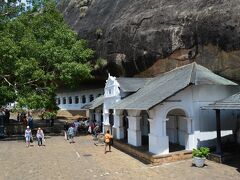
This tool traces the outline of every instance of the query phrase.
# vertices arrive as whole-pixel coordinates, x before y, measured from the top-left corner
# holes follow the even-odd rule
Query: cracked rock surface
[[[233,80],[240,81],[240,42],[240,5],[239,0],[186,0],[182,1],[176,0],[80,0],[61,0],[58,6],[59,10],[63,13],[65,19],[74,30],[78,33],[80,37],[88,39],[91,47],[95,49],[98,57],[104,58],[108,60],[108,69],[114,75],[118,75],[131,76],[135,75],[140,76],[152,76],[169,70],[175,67],[195,61],[211,69],[215,72],[223,76]]]

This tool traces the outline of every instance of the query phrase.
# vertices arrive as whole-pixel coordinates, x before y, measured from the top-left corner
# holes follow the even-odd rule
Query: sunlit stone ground
[[[183,161],[155,166],[147,165],[120,151],[112,147],[112,151],[104,155],[104,146],[95,146],[91,136],[86,136],[76,137],[76,144],[70,144],[64,140],[62,136],[57,136],[55,137],[48,137],[45,142],[46,146],[44,147],[38,147],[35,141],[33,147],[26,148],[23,140],[4,141],[0,141],[0,180],[6,180],[51,179],[105,179],[145,179],[177,179],[182,180],[187,179],[191,180],[196,179],[225,179],[223,180],[229,179],[240,180],[240,170],[234,167],[223,165],[208,161],[206,162],[207,166],[200,168],[192,167],[192,160]]]

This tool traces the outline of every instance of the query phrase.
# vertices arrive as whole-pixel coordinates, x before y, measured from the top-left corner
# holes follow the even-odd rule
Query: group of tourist
[[[95,122],[91,122],[85,121],[86,122],[81,122],[78,120],[72,123],[68,123],[68,121],[65,121],[64,128],[64,136],[65,140],[72,140],[69,142],[74,142],[73,140],[74,136],[77,136],[82,130],[82,132],[94,135],[96,137],[99,132],[100,132],[100,128],[99,124]]]
[[[33,137],[31,128],[28,126],[27,127],[26,131],[25,129],[25,134],[26,146],[29,147],[31,142],[33,142]],[[39,147],[43,145],[43,141],[45,141],[43,130],[39,127],[36,133],[36,137],[38,142],[38,145]]]
[[[70,143],[74,143],[74,135],[75,137],[80,130],[80,126],[81,124],[79,120],[74,122],[70,124],[69,125],[68,121],[65,121],[64,128],[64,138],[65,140],[69,140]],[[89,123],[88,123],[86,128],[88,129],[88,133],[94,135],[96,137],[101,132],[100,127],[101,126],[97,123],[91,122]],[[111,135],[109,130],[107,130],[105,135],[104,138],[105,146],[104,153],[106,154],[107,147],[109,148],[109,152],[111,152],[112,139],[113,139],[112,135]]]
[[[17,121],[20,122],[24,122],[22,123],[30,127],[30,129],[33,129],[34,127],[33,120],[32,116],[30,112],[27,113],[27,116],[25,112],[21,112],[23,113],[18,113],[17,117]]]
[[[65,140],[69,140],[70,143],[74,143],[74,136],[76,136],[79,131],[80,122],[78,121],[72,122],[74,123],[69,124],[68,121],[65,121],[64,128],[64,136]],[[107,130],[105,135],[104,136],[105,147],[104,152],[106,154],[107,147],[109,148],[109,152],[111,152],[112,136],[109,130]],[[92,123],[91,121],[88,126],[88,132],[92,134],[96,137],[100,131],[100,126],[96,123]],[[25,134],[26,146],[29,147],[31,142],[33,142],[32,128],[28,125],[26,131],[25,129]],[[44,136],[43,130],[40,127],[37,129],[36,136],[38,142],[38,146],[42,146],[43,145],[43,141],[45,141]],[[32,119],[31,120],[32,122]],[[90,129],[92,130],[89,130]]]

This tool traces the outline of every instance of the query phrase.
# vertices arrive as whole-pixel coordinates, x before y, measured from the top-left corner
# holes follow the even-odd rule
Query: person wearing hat
[[[27,126],[27,130],[26,128],[25,132],[26,146],[29,147],[30,145],[30,143],[32,135],[31,128],[30,130],[29,126]]]
[[[44,135],[43,130],[39,127],[37,131],[36,137],[37,137],[38,142],[38,146],[42,146],[42,142],[44,139]]]

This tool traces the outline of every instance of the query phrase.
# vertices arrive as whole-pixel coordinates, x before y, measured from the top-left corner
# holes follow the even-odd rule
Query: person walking
[[[74,130],[73,125],[69,127],[68,131],[68,135],[70,142],[70,143],[74,143]]]
[[[78,133],[78,128],[80,124],[79,120],[75,120],[77,121],[74,121],[74,131],[76,137]]]
[[[96,139],[97,137],[98,133],[99,135],[100,129],[100,128],[98,124],[97,124],[93,130],[93,134]]]
[[[17,118],[17,122],[20,122],[20,114],[18,112]]]
[[[64,139],[66,140],[70,139],[68,137],[68,133],[69,125],[68,121],[65,121],[64,128]]]
[[[109,149],[109,152],[111,152],[111,142],[113,137],[111,136],[109,131],[108,129],[105,135],[105,155],[107,151],[106,150],[108,145]]]
[[[36,137],[37,137],[38,142],[38,146],[42,146],[42,142],[44,139],[44,135],[43,130],[39,127],[37,131]]]
[[[34,128],[33,123],[33,119],[31,114],[29,113],[27,121],[28,121],[28,126],[31,128],[29,129],[33,129]]]
[[[32,133],[30,128],[29,127],[28,125],[27,128],[25,131],[25,132],[26,146],[29,147],[30,146],[30,142],[32,137]]]

